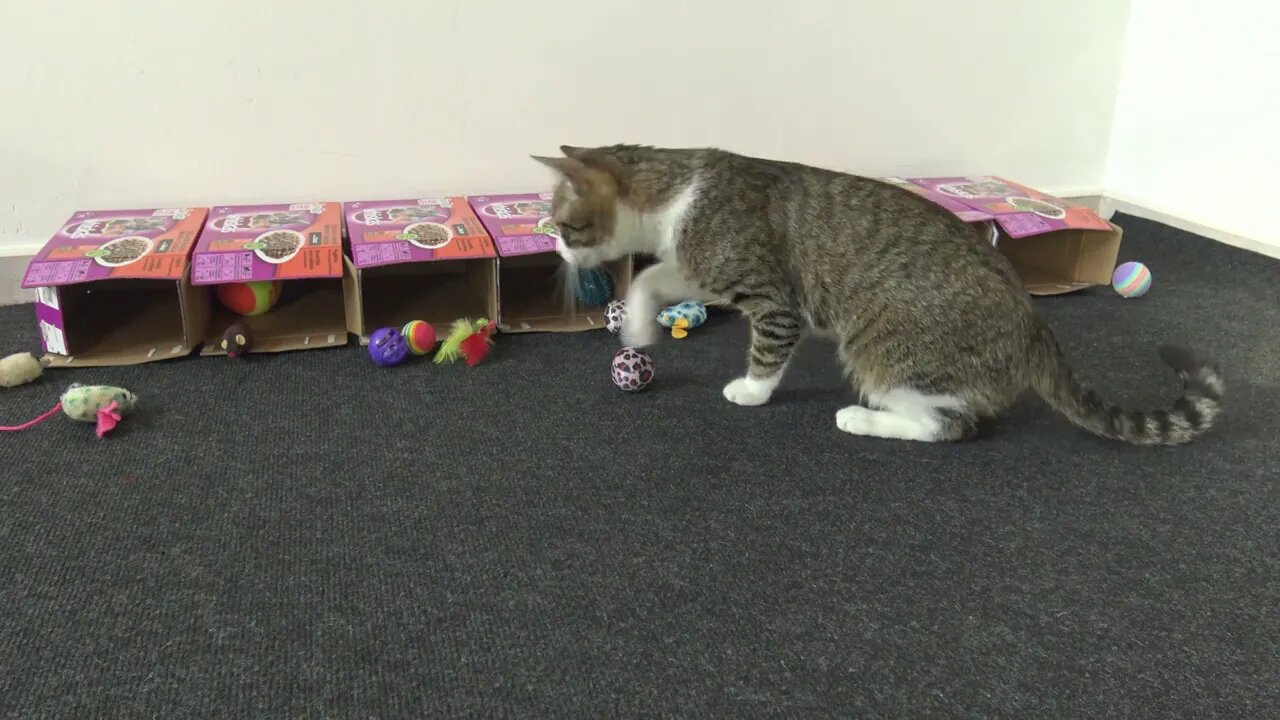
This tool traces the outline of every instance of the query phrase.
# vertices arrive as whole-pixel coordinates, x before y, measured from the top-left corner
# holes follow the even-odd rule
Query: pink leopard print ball
[[[615,354],[612,365],[612,374],[613,382],[624,391],[635,392],[642,390],[654,379],[654,365],[650,356],[641,349],[630,347],[624,347]]]
[[[614,300],[609,303],[606,308],[605,315],[606,328],[611,332],[616,334],[619,333],[622,327],[626,312],[626,304],[624,300]]]

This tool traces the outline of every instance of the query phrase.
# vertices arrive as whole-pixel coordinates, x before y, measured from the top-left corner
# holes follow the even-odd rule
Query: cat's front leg
[[[657,317],[661,304],[678,301],[700,292],[692,287],[683,277],[674,263],[668,261],[649,266],[638,274],[633,280],[626,299],[627,307],[621,331],[622,343],[627,346],[644,347],[655,343],[660,335]]]
[[[725,398],[736,404],[744,406],[757,406],[767,403],[781,380],[786,367],[805,328],[804,319],[795,311],[778,305],[760,308],[745,309],[751,326],[751,339],[747,375],[729,382],[722,391]]]

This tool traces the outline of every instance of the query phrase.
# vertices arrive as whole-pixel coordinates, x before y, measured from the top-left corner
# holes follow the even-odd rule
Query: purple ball
[[[624,391],[635,392],[643,390],[652,380],[654,376],[654,365],[650,356],[642,349],[631,347],[624,347],[615,354],[611,368],[613,382]]]
[[[377,330],[371,335],[368,348],[370,355],[374,362],[383,367],[389,367],[397,365],[405,360],[410,351],[407,340],[397,328],[385,327]]]

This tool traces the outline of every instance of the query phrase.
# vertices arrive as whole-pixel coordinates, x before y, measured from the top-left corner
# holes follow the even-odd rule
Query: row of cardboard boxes
[[[253,334],[255,353],[347,345],[351,333],[365,344],[372,330],[424,319],[442,333],[458,317],[497,319],[500,332],[577,331],[604,327],[603,308],[564,302],[566,277],[556,250],[549,193],[377,201],[297,203],[280,205],[76,212],[29,264],[22,285],[36,291],[35,309],[44,351],[55,364],[87,366],[125,365],[186,356],[199,347],[204,355],[221,355],[220,339],[232,322],[247,322]],[[993,238],[1038,236],[1035,243],[999,243],[1034,294],[1062,292],[1107,282],[1119,246],[1119,228],[1068,203],[1007,183],[1032,201],[1069,209],[1071,214],[1028,234],[1034,210],[1054,221],[1056,210],[1021,206],[1002,196],[1000,203],[967,201],[964,208],[947,204],[957,199],[920,180],[912,187],[968,221],[992,220]],[[214,285],[279,280],[283,297],[269,312],[242,319],[215,300]],[[616,298],[625,297],[637,261],[630,257],[608,264]],[[968,182],[1004,182],[987,178],[958,178]]]

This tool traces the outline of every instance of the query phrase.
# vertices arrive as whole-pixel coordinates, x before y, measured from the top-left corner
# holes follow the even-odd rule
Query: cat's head
[[[586,268],[593,268],[631,252],[617,235],[620,168],[608,156],[590,151],[562,145],[563,157],[533,157],[539,162],[555,170],[558,176],[553,196],[551,214],[559,234],[556,251],[570,265]]]

